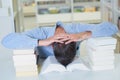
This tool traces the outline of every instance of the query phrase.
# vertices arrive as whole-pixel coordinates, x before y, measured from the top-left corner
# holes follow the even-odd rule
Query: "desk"
[[[115,69],[114,70],[110,70],[98,71],[81,71],[67,72],[62,73],[56,72],[52,72],[47,74],[41,75],[39,75],[39,79],[42,80],[120,80],[120,54],[115,54]]]

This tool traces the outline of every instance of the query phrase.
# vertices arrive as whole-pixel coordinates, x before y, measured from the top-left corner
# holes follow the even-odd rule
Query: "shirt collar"
[[[55,26],[59,25],[60,26],[64,28],[64,26],[62,22],[61,21],[57,21]]]

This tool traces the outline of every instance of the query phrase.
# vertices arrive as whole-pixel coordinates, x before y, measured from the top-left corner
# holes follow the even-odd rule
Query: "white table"
[[[48,73],[43,75],[39,75],[39,79],[42,80],[120,80],[120,54],[115,54],[115,69],[114,70],[110,70],[98,71],[81,71],[67,72],[63,73],[55,72]]]

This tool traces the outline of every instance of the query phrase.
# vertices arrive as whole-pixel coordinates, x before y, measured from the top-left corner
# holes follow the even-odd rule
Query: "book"
[[[114,50],[113,49],[105,50],[94,50],[90,48],[87,48],[87,54],[88,54],[94,57],[101,56],[109,56],[109,55],[113,56],[114,54]]]
[[[13,56],[14,64],[15,66],[19,66],[30,65],[36,65],[36,64],[35,60],[36,62],[35,55],[15,55]]]
[[[89,61],[89,64],[92,66],[99,66],[110,65],[114,65],[114,61],[112,60],[110,61],[106,61],[102,62],[104,61],[99,62]]]
[[[117,41],[118,40],[112,37],[97,37],[95,38],[91,38],[87,40],[87,44],[90,44],[92,46],[99,46],[112,45],[116,45]]]
[[[103,65],[105,66],[101,65],[103,66],[91,66],[91,68],[93,71],[106,70],[110,70],[114,69],[114,65]]]
[[[89,72],[89,68],[83,64],[80,58],[75,58],[72,63],[68,64],[66,67],[59,63],[54,56],[49,56],[44,62],[42,67],[41,70],[40,74],[43,74],[51,72],[69,72],[67,71],[71,72],[77,70],[88,70]]]
[[[107,51],[110,53],[106,53],[106,51],[102,53],[96,53],[88,52],[87,55],[93,60],[108,59],[113,59],[114,57],[114,53],[112,52]]]
[[[34,49],[16,49],[14,50],[13,51],[13,55],[34,55]]]
[[[102,59],[98,59],[97,61],[97,59],[95,60],[91,59],[88,55],[88,60],[90,65],[92,65],[96,66],[97,64],[97,66],[100,65],[110,65],[114,64],[114,59],[111,58],[110,60],[110,58],[106,59],[107,58]]]
[[[37,66],[35,65],[26,65],[28,66],[24,65],[26,66],[15,66],[16,73],[17,72],[22,72],[25,71],[23,72],[28,71],[37,71]]]
[[[114,50],[116,47],[116,45],[107,45],[95,46],[92,44],[87,44],[87,48],[89,48],[95,51],[100,50],[111,50],[109,49]]]
[[[83,56],[85,57],[81,57],[81,59],[87,67],[89,67],[90,70],[93,71],[108,70],[110,70],[114,69],[114,60],[110,61],[112,62],[105,61],[105,64],[103,60],[100,64],[97,60],[96,63],[92,63],[90,59],[89,60],[89,56]]]

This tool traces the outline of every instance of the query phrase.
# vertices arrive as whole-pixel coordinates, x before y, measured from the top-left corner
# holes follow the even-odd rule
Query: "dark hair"
[[[59,63],[60,63],[66,67],[68,64],[72,62],[76,54],[76,42],[72,42],[68,44],[62,43],[54,43],[53,46],[54,53],[55,57]]]

